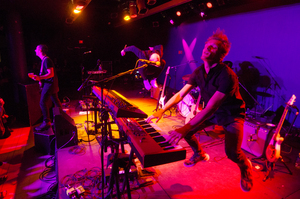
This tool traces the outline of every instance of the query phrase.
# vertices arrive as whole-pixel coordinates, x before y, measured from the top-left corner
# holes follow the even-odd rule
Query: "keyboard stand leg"
[[[133,154],[132,150],[130,154],[131,155],[121,153],[120,155],[118,152],[110,155],[108,158],[109,158],[109,162],[112,163],[112,167],[109,184],[109,188],[108,193],[110,193],[111,196],[112,194],[112,193],[114,185],[116,186],[117,196],[118,199],[121,199],[121,194],[123,194],[126,186],[128,199],[131,199],[131,193],[129,181],[129,168],[130,170]],[[120,191],[119,182],[119,167],[124,169],[124,182],[122,187],[122,191]]]

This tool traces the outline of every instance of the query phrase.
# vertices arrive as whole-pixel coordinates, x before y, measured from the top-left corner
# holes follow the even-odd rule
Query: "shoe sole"
[[[195,164],[191,164],[189,165],[185,164],[185,163],[184,161],[184,166],[187,167],[191,167],[195,165],[196,163],[201,162],[205,162],[209,161],[210,157],[208,154],[205,154],[206,158],[205,156],[205,159],[199,161],[194,163]]]
[[[242,178],[240,181],[240,184],[242,191],[247,192],[249,192],[253,187],[253,179],[252,182],[252,187],[248,190],[243,189],[242,184]],[[252,161],[251,163],[250,159],[247,158],[247,159],[250,164],[251,172],[252,170]]]

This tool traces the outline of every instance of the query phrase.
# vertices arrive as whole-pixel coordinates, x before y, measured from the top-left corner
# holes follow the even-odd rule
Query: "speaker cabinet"
[[[23,118],[20,118],[20,119],[31,126],[37,123],[42,116],[42,114],[41,109],[39,104],[40,98],[40,90],[38,82],[33,84],[26,84],[28,85],[22,84],[18,84],[18,87],[21,107],[20,114],[19,116]]]
[[[36,151],[43,153],[41,154],[49,155],[49,154],[53,155],[55,151],[55,144],[54,140],[55,136],[53,132],[52,128],[48,128],[47,130],[43,131],[34,131],[34,139],[35,147]]]
[[[77,145],[78,143],[77,129],[74,121],[69,115],[59,108],[54,106],[53,110],[54,126],[54,130],[56,138],[56,145],[57,149],[63,148],[71,146]]]
[[[248,152],[257,157],[261,157],[266,154],[265,153],[266,148],[268,145],[270,140],[273,133],[274,125],[263,123],[260,122],[249,118],[246,118],[246,120],[244,124],[244,132],[242,144],[241,148]]]

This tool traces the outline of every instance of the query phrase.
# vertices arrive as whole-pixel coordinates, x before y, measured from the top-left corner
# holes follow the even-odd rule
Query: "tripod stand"
[[[266,181],[269,177],[271,170],[272,172],[275,166],[275,163],[279,160],[282,162],[289,172],[290,175],[292,175],[292,173],[283,160],[281,154],[280,156],[281,143],[283,142],[284,138],[282,137],[280,137],[280,132],[285,119],[288,111],[288,108],[293,105],[294,102],[297,96],[293,95],[287,104],[284,110],[281,118],[274,133],[268,146],[266,149],[266,155],[267,159],[266,162],[267,172],[263,181]]]
[[[271,162],[267,160],[266,161],[266,165],[265,165],[267,170],[265,176],[263,180],[265,182],[270,176],[272,171],[274,171],[275,165],[276,162]],[[291,171],[286,164],[283,159],[281,155],[278,159],[278,161],[279,159],[282,164],[283,162],[283,164],[287,170],[288,170],[290,175],[292,175],[292,172]]]

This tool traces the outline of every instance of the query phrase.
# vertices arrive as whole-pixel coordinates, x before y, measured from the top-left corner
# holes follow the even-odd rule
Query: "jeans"
[[[249,162],[248,164],[247,158],[243,151],[242,152],[241,146],[243,138],[243,131],[244,119],[238,118],[236,118],[234,122],[224,125],[223,126],[225,133],[225,152],[228,158],[234,162],[237,163],[240,168],[244,168],[248,166]],[[196,132],[210,126],[215,125],[214,123],[208,120],[203,123],[188,133],[185,137],[186,142],[189,144],[192,149],[194,153],[197,153],[201,155],[204,155],[205,153],[195,135]]]
[[[40,103],[40,107],[42,111],[43,117],[43,121],[48,122],[50,122],[50,114],[49,109],[51,108],[47,105],[50,99],[51,99],[53,103],[54,103],[56,107],[60,107],[62,110],[62,105],[58,97],[58,93],[57,92],[53,93],[52,94],[51,87],[45,85],[42,90],[41,95]]]

